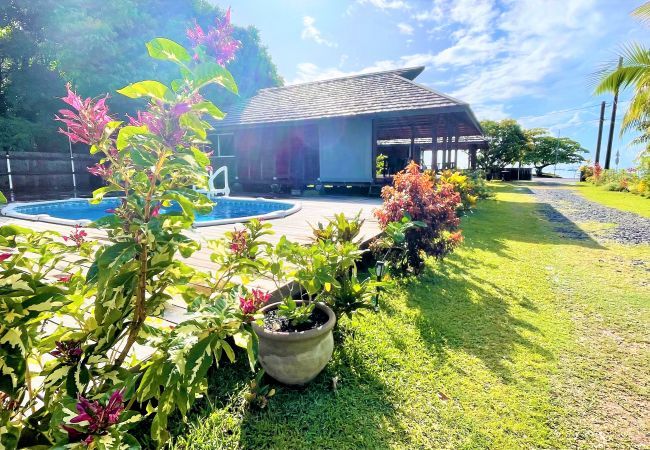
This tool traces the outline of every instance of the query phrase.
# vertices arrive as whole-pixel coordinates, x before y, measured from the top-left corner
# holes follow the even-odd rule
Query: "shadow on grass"
[[[394,440],[394,433],[407,433],[395,419],[395,413],[390,390],[369,368],[352,331],[343,331],[336,345],[333,359],[322,374],[304,388],[295,388],[284,386],[267,376],[263,381],[276,389],[277,393],[270,401],[267,408],[261,410],[238,408],[232,408],[234,392],[240,392],[253,375],[242,358],[236,363],[212,371],[209,377],[209,390],[208,399],[200,401],[193,409],[189,421],[191,430],[189,434],[186,426],[179,426],[173,433],[184,438],[178,448],[271,448],[293,449],[304,448],[388,448]],[[338,378],[336,389],[333,382],[334,377]]]
[[[554,359],[552,352],[528,339],[524,334],[540,332],[536,326],[511,314],[510,309],[512,305],[506,299],[518,299],[515,303],[532,312],[538,311],[533,301],[529,298],[471,274],[461,264],[449,259],[435,273],[428,265],[426,271],[417,279],[405,286],[408,306],[418,309],[421,313],[417,318],[415,324],[431,352],[441,364],[447,360],[447,352],[451,349],[460,349],[480,359],[484,365],[506,383],[513,381],[511,370],[511,356],[517,347],[523,347],[542,358]]]
[[[507,241],[516,241],[534,244],[555,245],[573,245],[596,249],[604,248],[587,233],[580,228],[572,221],[550,204],[538,202],[521,202],[490,199],[483,202],[482,206],[477,210],[463,218],[462,228],[477,228],[476,232],[466,236],[463,246],[470,248],[489,251],[510,259],[516,259],[517,255],[511,253],[507,247]],[[509,184],[505,184],[492,187],[496,193],[524,194],[534,195],[527,187]],[[550,223],[550,229],[539,232],[531,232],[540,220]]]
[[[539,358],[554,359],[553,352],[535,342],[531,335],[541,333],[533,324],[513,315],[512,308],[521,307],[533,315],[539,312],[534,299],[534,290],[525,289],[512,283],[500,283],[497,278],[483,279],[476,267],[485,267],[485,273],[496,272],[500,269],[496,258],[481,259],[482,252],[508,259],[507,264],[515,264],[529,256],[516,253],[532,247],[511,245],[512,241],[543,245],[567,244],[595,248],[602,248],[598,243],[549,205],[530,202],[490,200],[483,203],[475,213],[463,219],[462,227],[465,235],[464,249],[471,249],[461,255],[452,255],[439,264],[428,262],[424,273],[398,287],[404,290],[408,305],[419,310],[415,324],[431,353],[441,361],[446,361],[449,349],[460,349],[480,359],[484,365],[505,382],[513,381],[511,360],[514,353],[522,348]],[[500,192],[528,194],[529,189],[505,184],[496,188]],[[522,282],[533,282],[522,278]]]

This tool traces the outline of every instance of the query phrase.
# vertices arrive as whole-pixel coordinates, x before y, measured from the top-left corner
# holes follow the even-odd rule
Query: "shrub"
[[[223,263],[214,274],[203,273],[184,264],[177,256],[189,257],[200,245],[185,235],[197,213],[211,209],[210,199],[191,190],[190,185],[206,186],[209,157],[199,149],[211,127],[203,116],[224,117],[215,105],[201,97],[200,89],[213,83],[237,94],[233,78],[222,65],[233,56],[240,43],[231,38],[228,14],[215,30],[192,29],[193,54],[173,41],[158,37],[146,44],[151,57],[178,65],[180,77],[169,87],[155,80],[138,81],[117,91],[128,98],[148,98],[146,108],[126,123],[114,119],[104,99],[81,99],[68,84],[65,101],[69,106],[56,118],[66,126],[59,131],[103,157],[89,172],[102,177],[107,185],[93,192],[93,202],[98,204],[107,193],[118,192],[122,202],[111,215],[92,224],[108,232],[108,244],[85,243],[85,231],[76,229],[64,240],[53,233],[35,233],[12,226],[0,227],[0,402],[0,447],[9,448],[26,445],[69,447],[92,445],[96,448],[136,448],[139,444],[126,433],[145,410],[152,418],[151,435],[160,446],[168,439],[167,419],[176,409],[185,415],[197,396],[205,391],[207,370],[222,358],[235,359],[233,344],[245,350],[252,367],[255,363],[255,336],[248,325],[250,309],[245,301],[242,312],[238,295],[243,289],[233,278],[259,268],[255,258],[261,247],[257,242],[267,229],[255,222],[224,240],[213,243],[213,261]],[[188,302],[188,312],[175,327],[161,325],[165,304],[177,294]],[[79,269],[85,260],[91,264],[84,278]],[[134,351],[136,343],[148,349],[146,356]],[[267,297],[253,293],[255,307]],[[75,264],[67,263],[69,254],[75,254]],[[212,289],[196,289],[196,282]],[[55,267],[64,273],[55,277]],[[174,203],[180,210],[168,209]]]
[[[407,215],[415,221],[423,223],[423,227],[412,227],[405,231],[406,251],[406,257],[408,269],[416,273],[421,271],[425,256],[434,256],[441,259],[450,252],[462,239],[458,230],[459,221],[456,210],[461,201],[460,194],[454,190],[453,185],[442,183],[434,189],[433,179],[420,171],[417,163],[411,162],[404,170],[395,175],[392,186],[385,186],[382,190],[383,205],[374,212],[382,229],[386,229],[391,222],[399,222]]]

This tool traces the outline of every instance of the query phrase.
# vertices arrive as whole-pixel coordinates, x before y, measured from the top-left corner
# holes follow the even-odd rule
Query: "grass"
[[[600,186],[596,186],[589,183],[579,183],[577,191],[589,200],[614,208],[625,211],[633,212],[642,216],[650,218],[650,199],[645,197],[627,192],[609,191]]]
[[[463,220],[465,242],[462,248],[443,262],[429,261],[426,272],[419,278],[406,280],[382,295],[380,314],[367,313],[352,320],[342,319],[333,360],[315,382],[300,390],[273,384],[279,392],[264,410],[247,410],[234,392],[241,391],[251,376],[242,362],[215,370],[209,380],[209,394],[182,424],[179,417],[174,447],[185,449],[248,448],[305,449],[320,448],[352,449],[357,448],[637,448],[650,444],[647,433],[650,363],[647,332],[650,315],[649,247],[602,246],[589,239],[563,239],[539,213],[529,196],[507,184],[499,186],[496,199],[482,202],[477,211]]]

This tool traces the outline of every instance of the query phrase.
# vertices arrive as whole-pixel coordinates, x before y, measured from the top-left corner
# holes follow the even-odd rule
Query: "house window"
[[[216,141],[217,146],[216,151],[216,156],[221,157],[235,157],[234,144],[234,134],[218,134],[216,137]]]

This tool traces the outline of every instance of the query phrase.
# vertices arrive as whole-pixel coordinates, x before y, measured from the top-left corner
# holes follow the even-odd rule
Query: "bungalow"
[[[413,81],[425,68],[414,67],[265,89],[227,109],[225,119],[217,123],[211,139],[216,151],[217,164],[228,164],[232,174],[246,189],[255,189],[275,183],[287,187],[299,189],[311,184],[366,185],[382,184],[412,159],[429,168],[455,168],[458,164],[458,151],[467,152],[468,167],[475,167],[477,150],[486,146],[480,126],[468,104],[428,88]]]

